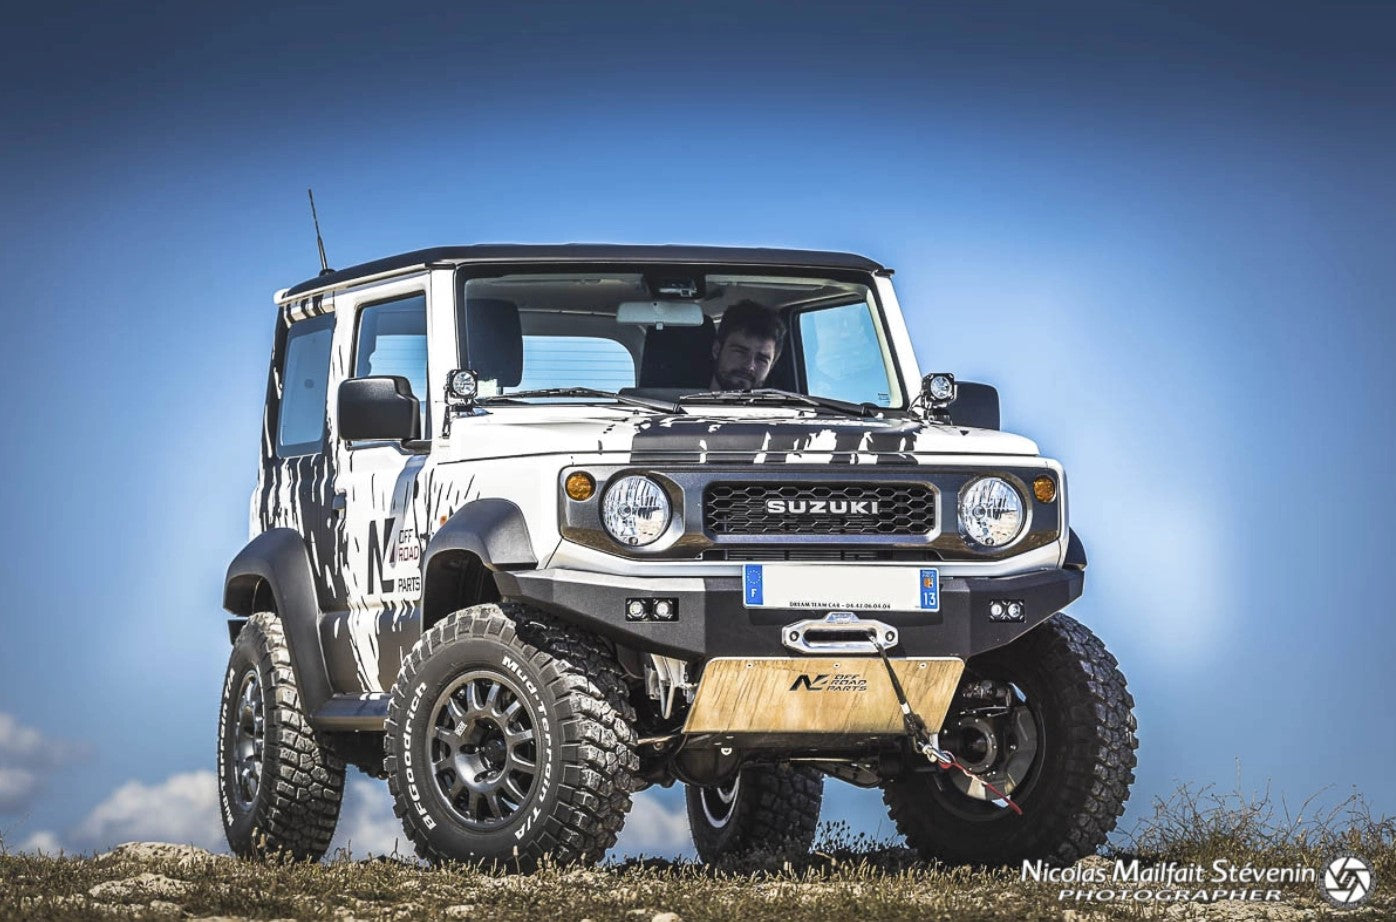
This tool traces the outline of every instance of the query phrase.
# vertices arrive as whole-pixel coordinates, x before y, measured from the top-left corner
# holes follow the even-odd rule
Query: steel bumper
[[[503,598],[532,604],[634,649],[692,660],[726,656],[754,657],[791,656],[780,637],[783,626],[823,614],[807,610],[745,609],[740,577],[630,577],[563,569],[523,571],[497,571],[494,575]],[[876,619],[898,628],[900,644],[889,652],[896,656],[965,658],[1007,644],[1082,595],[1084,575],[1079,569],[1046,569],[1005,577],[941,577],[939,612],[877,612]],[[626,607],[628,599],[676,599],[677,611],[673,621],[628,621]],[[995,620],[989,608],[996,599],[1022,601],[1024,610],[1021,621]]]

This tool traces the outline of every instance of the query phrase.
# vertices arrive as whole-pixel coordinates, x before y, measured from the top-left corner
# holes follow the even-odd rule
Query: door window
[[[361,310],[356,348],[355,377],[378,376],[401,376],[409,381],[412,393],[419,400],[423,438],[429,438],[428,414],[426,300],[423,293],[409,297],[367,306]]]

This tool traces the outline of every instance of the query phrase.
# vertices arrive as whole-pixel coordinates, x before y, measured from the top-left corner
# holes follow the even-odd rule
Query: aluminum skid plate
[[[706,664],[683,732],[687,733],[878,734],[898,735],[905,732],[901,709],[882,662],[877,656],[802,657],[784,658],[717,657]],[[953,657],[895,659],[891,661],[910,703],[933,730],[941,726],[963,671],[963,660]]]

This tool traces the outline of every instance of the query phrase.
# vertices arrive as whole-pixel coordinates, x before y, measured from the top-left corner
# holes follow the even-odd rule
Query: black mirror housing
[[[956,384],[958,393],[956,401],[950,408],[950,415],[955,424],[971,427],[996,430],[1000,429],[1000,404],[997,389],[991,385],[965,381],[960,381]]]
[[[339,436],[348,440],[416,440],[420,438],[420,411],[418,399],[412,394],[410,384],[403,376],[373,376],[345,380],[339,386],[337,398]]]

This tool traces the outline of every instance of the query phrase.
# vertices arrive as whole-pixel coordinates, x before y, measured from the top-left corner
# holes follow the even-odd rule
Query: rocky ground
[[[1020,869],[985,871],[930,868],[898,848],[859,854],[816,854],[797,863],[772,856],[721,869],[666,862],[636,862],[589,869],[546,868],[530,876],[459,867],[429,868],[398,859],[335,860],[313,865],[241,861],[187,846],[135,842],[94,857],[0,856],[0,920],[105,919],[216,920],[234,919],[365,920],[542,919],[647,922],[873,919],[931,920],[1140,919],[1180,920],[1237,919],[1303,920],[1327,918],[1370,920],[1396,918],[1396,849],[1370,856],[1379,880],[1369,900],[1358,909],[1334,911],[1311,884],[1285,885],[1277,902],[1116,903],[1103,907],[1059,900],[1057,891],[1072,884],[1025,882]],[[1077,867],[1111,869],[1114,860],[1093,856]]]

